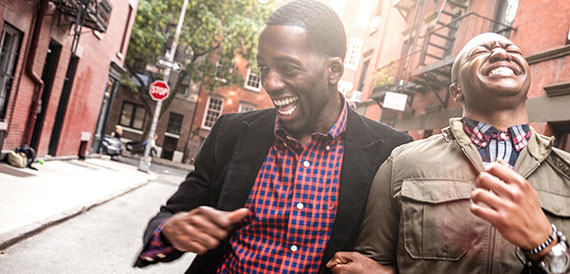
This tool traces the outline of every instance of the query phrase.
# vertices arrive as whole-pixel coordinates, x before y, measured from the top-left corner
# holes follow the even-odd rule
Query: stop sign
[[[157,101],[161,101],[165,99],[169,96],[169,93],[170,89],[167,83],[163,81],[157,80],[150,85],[149,93],[153,100]]]

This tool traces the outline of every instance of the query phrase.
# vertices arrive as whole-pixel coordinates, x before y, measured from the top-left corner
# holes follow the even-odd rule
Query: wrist
[[[561,231],[556,231],[556,244],[551,244],[545,254],[541,251],[540,253],[534,255],[540,255],[543,254],[541,258],[538,260],[536,260],[527,255],[527,266],[533,269],[539,273],[550,273],[555,274],[564,273],[568,270],[570,263],[570,257],[569,246],[566,238]]]
[[[547,254],[551,247],[555,245],[557,242],[557,234],[556,236],[557,229],[556,227],[553,223],[551,226],[551,231],[549,234],[548,238],[538,245],[533,248],[529,249],[527,249],[521,248],[521,250],[525,256],[526,256],[532,260],[539,260]]]

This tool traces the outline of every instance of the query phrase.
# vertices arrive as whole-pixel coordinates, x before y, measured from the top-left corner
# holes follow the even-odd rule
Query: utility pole
[[[161,110],[162,101],[157,101],[157,102],[150,130],[147,137],[147,140],[143,157],[140,160],[138,170],[148,172],[149,166],[150,164],[148,158],[151,148],[151,142],[154,137],[159,115]],[[182,26],[183,24],[185,13],[187,8],[188,0],[184,0],[182,7],[173,41],[170,50],[166,55],[166,59],[171,62],[173,62],[175,55]],[[170,76],[171,68],[167,67],[164,71],[163,81],[167,83]]]

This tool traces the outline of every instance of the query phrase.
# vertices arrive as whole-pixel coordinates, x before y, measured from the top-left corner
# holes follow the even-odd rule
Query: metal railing
[[[401,58],[379,68],[377,71],[383,71],[391,73],[395,79],[395,84],[401,83],[401,80],[408,81],[413,72],[419,68],[437,63],[451,56],[455,56],[468,41],[479,34],[487,32],[493,32],[508,36],[513,28],[510,26],[483,16],[474,12],[469,12],[451,21],[447,24],[432,29],[428,28],[424,34],[417,38],[416,50],[408,54],[404,54]],[[453,33],[449,33],[450,29],[454,29]],[[438,44],[439,47],[433,46]]]

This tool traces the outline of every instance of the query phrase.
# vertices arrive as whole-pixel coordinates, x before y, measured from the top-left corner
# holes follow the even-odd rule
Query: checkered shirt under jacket
[[[530,136],[529,124],[518,125],[512,126],[505,130],[500,130],[488,124],[470,119],[466,118],[463,118],[464,127],[463,128],[470,139],[476,146],[482,158],[484,166],[490,163],[495,162],[500,159],[509,164],[509,166],[513,167],[518,157],[520,152],[528,143]]]
[[[250,209],[250,214],[241,222],[241,226],[230,239],[231,250],[225,255],[217,273],[317,273],[330,236],[337,209],[339,184],[344,148],[344,143],[341,137],[346,127],[347,108],[346,104],[337,121],[327,134],[313,133],[307,146],[303,147],[300,142],[291,137],[277,121],[274,133],[276,138],[260,169],[245,206]]]

